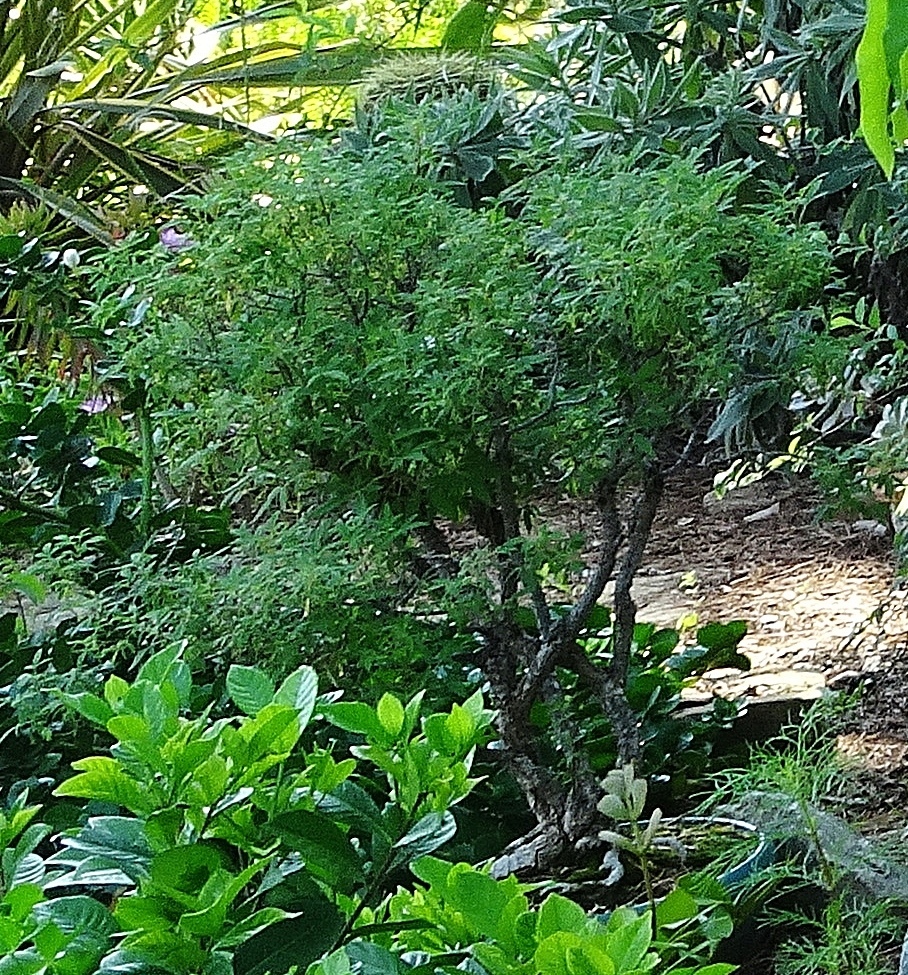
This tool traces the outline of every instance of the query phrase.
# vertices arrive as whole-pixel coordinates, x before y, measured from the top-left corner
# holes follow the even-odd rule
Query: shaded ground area
[[[635,590],[639,619],[669,625],[694,612],[701,622],[744,619],[750,626],[741,648],[752,659],[752,671],[743,678],[730,672],[717,672],[697,688],[698,694],[746,694],[760,697],[793,694],[817,696],[824,686],[862,690],[861,701],[841,740],[841,749],[864,769],[875,793],[885,801],[876,815],[887,819],[890,807],[908,796],[908,609],[908,591],[900,587],[890,540],[879,525],[845,521],[820,522],[816,515],[820,500],[808,481],[773,479],[730,494],[719,502],[713,497],[710,472],[690,472],[668,490]],[[565,508],[564,519],[586,520],[586,514]]]
[[[908,798],[908,743],[908,591],[900,588],[890,539],[881,525],[857,521],[818,521],[819,497],[808,480],[773,478],[729,494],[720,501],[713,496],[711,471],[690,471],[670,485],[634,589],[639,619],[673,627],[683,617],[695,614],[700,623],[744,619],[750,627],[741,649],[752,659],[751,673],[714,672],[695,689],[695,695],[819,696],[824,686],[848,689],[863,688],[861,702],[841,740],[842,750],[866,770],[879,792],[894,801]],[[594,526],[592,513],[567,501],[557,505],[557,520],[569,531]]]

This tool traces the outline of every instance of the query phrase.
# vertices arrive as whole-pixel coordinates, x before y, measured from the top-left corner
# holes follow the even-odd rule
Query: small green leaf
[[[40,604],[46,596],[46,587],[40,579],[31,574],[20,572],[12,572],[9,577],[9,582],[5,590],[17,592],[27,597],[33,604]]]
[[[324,712],[327,719],[333,724],[347,731],[362,734],[371,740],[386,743],[388,736],[374,709],[363,703],[357,702],[338,702],[324,706]]]
[[[491,8],[480,0],[469,0],[456,12],[449,22],[442,37],[442,46],[451,50],[461,50],[478,51],[488,44],[497,18],[499,8]]]
[[[453,870],[448,873],[446,894],[448,902],[463,915],[464,919],[471,927],[474,933],[493,939],[498,938],[502,915],[510,898],[501,885],[489,876],[476,870],[462,871]]]
[[[735,620],[724,624],[714,623],[701,627],[697,632],[697,642],[710,650],[731,650],[736,648],[747,632],[747,623],[742,620]]]
[[[557,932],[566,932],[581,933],[586,929],[588,920],[586,914],[581,907],[574,902],[558,894],[550,894],[543,903],[539,911],[537,926],[537,938],[542,941]]]
[[[289,971],[293,968],[303,971],[332,947],[343,926],[344,919],[336,907],[326,900],[301,904],[301,916],[288,919],[269,926],[240,945],[234,955],[234,970],[237,975],[271,975]]]
[[[157,806],[157,798],[128,776],[114,758],[97,756],[83,759],[73,763],[73,768],[82,773],[66,780],[57,787],[53,795],[76,797],[106,801],[124,807],[137,814],[148,814]]]
[[[676,923],[696,917],[700,911],[697,902],[690,893],[678,887],[673,890],[658,903],[656,909],[656,920],[659,927]]]
[[[435,850],[453,837],[456,831],[456,823],[452,814],[446,811],[445,813],[430,813],[421,818],[408,833],[394,844],[395,851],[394,864],[408,863],[415,859]]]
[[[399,699],[389,693],[385,693],[378,702],[377,709],[377,715],[382,726],[392,737],[396,738],[403,728],[405,716],[404,708]]]
[[[561,930],[540,941],[534,956],[534,964],[539,975],[592,975],[584,961],[584,947],[593,947],[572,931]],[[598,975],[614,975],[616,968],[604,952],[599,951],[596,956],[599,963],[593,971]]]
[[[114,716],[114,712],[108,703],[95,695],[87,692],[72,694],[60,692],[61,699],[72,709],[95,724],[105,728],[110,719]]]
[[[363,878],[362,865],[359,855],[344,832],[332,819],[318,811],[293,810],[279,815],[271,821],[271,828],[289,848],[300,853],[308,869],[317,876],[329,882],[336,889],[343,893],[352,893]]]
[[[444,860],[427,855],[414,860],[410,865],[411,872],[420,880],[439,892],[444,892],[448,877],[452,868],[452,864]]]
[[[129,690],[129,684],[124,680],[116,675],[111,675],[105,683],[104,690],[104,696],[106,701],[112,708],[117,709],[125,697]]]

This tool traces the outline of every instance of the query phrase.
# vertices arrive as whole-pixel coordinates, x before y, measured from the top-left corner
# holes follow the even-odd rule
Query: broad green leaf
[[[700,920],[700,926],[703,933],[712,943],[717,944],[730,937],[734,929],[734,919],[728,911],[717,907]]]
[[[616,967],[602,950],[597,950],[578,934],[570,931],[561,930],[540,941],[534,956],[535,967],[539,975],[592,975],[588,966],[594,964],[596,975],[615,975]],[[591,949],[588,954],[583,949]]]
[[[153,790],[144,788],[126,774],[115,759],[101,756],[82,759],[73,763],[73,768],[82,773],[64,781],[55,791],[53,795],[76,797],[106,801],[126,808],[139,815],[150,813],[157,805],[158,799]]]
[[[185,792],[190,795],[203,807],[215,807],[223,797],[230,778],[229,770],[225,759],[219,754],[210,754],[205,760],[193,770],[185,787]]]
[[[613,925],[611,918],[607,929],[607,938],[608,954],[614,962],[617,973],[630,972],[640,967],[649,949],[652,939],[652,922],[649,911],[639,915],[629,910],[620,913],[616,911],[618,918]]]
[[[8,907],[8,911],[3,912],[16,921],[23,921],[31,914],[33,907],[44,899],[44,895],[39,885],[29,884],[24,884],[10,889],[3,898],[2,903]]]
[[[230,928],[227,933],[222,935],[217,939],[216,946],[221,949],[235,947],[243,943],[249,938],[257,934],[266,928],[288,918],[288,912],[276,907],[265,907],[255,912]]]
[[[226,866],[224,855],[212,846],[199,843],[177,847],[157,853],[152,859],[150,873],[152,883],[156,886],[173,889],[188,894],[197,895],[211,876]]]
[[[239,784],[244,784],[254,776],[253,765],[266,757],[272,765],[290,754],[299,739],[301,733],[298,716],[295,709],[283,705],[271,704],[263,708],[255,717],[246,719],[239,729],[240,736],[247,744],[245,756],[246,770]]]
[[[202,973],[211,955],[198,945],[198,940],[189,935],[183,935],[172,929],[165,928],[145,931],[131,935],[124,941],[120,956],[125,959],[125,963],[140,961],[144,963],[143,967],[126,969],[134,975],[148,975],[149,969],[153,972],[165,971],[169,973]],[[101,972],[110,972],[105,961],[102,965]],[[119,902],[121,904],[132,898],[124,898]]]
[[[425,695],[425,691],[421,690],[406,704],[404,725],[402,731],[402,735],[406,740],[411,736],[416,726],[419,716],[423,699]]]
[[[34,912],[39,924],[53,926],[61,932],[64,938],[63,955],[55,961],[53,971],[59,975],[92,975],[103,957],[111,946],[110,937],[116,929],[116,925],[109,911],[95,899],[78,895],[51,899],[35,905]]]
[[[889,124],[891,83],[883,37],[888,18],[889,0],[867,0],[866,8],[867,14],[866,26],[855,55],[860,94],[860,124],[861,132],[869,148],[887,177],[891,178],[894,166],[895,154],[889,131]]]
[[[319,903],[313,902],[303,906],[301,915],[269,926],[240,945],[234,955],[234,975],[272,975],[286,972],[295,967],[301,971],[332,948],[343,927],[344,919],[335,906],[325,900]]]
[[[10,887],[17,887],[28,884],[40,885],[45,877],[46,870],[44,860],[41,856],[35,853],[27,853],[16,862],[14,871],[11,878]],[[4,873],[6,873],[6,867],[4,863]]]
[[[324,706],[324,712],[327,719],[333,724],[347,731],[365,735],[368,739],[380,742],[386,742],[388,737],[374,709],[363,703],[357,702],[338,702]]]
[[[454,836],[456,829],[456,823],[452,814],[446,811],[445,813],[430,813],[421,818],[408,833],[394,844],[395,854],[393,860],[394,864],[408,863],[413,860],[437,849]]]
[[[436,890],[441,894],[445,891],[448,877],[452,868],[452,864],[444,860],[427,855],[415,859],[409,866],[410,870],[417,878]]]
[[[742,620],[735,620],[724,624],[718,623],[709,624],[698,629],[697,634],[697,641],[703,646],[711,650],[731,650],[736,648],[747,632],[747,623]]]
[[[531,971],[522,972],[515,964],[514,959],[497,944],[479,941],[472,946],[472,954],[476,960],[489,975],[531,975]]]
[[[47,590],[43,582],[35,576],[25,572],[12,572],[9,577],[9,581],[6,587],[7,591],[16,591],[27,597],[33,604],[39,604],[44,600]]]
[[[346,945],[346,952],[356,971],[365,975],[400,975],[408,970],[409,966],[401,964],[397,956],[393,954],[386,948],[368,941],[358,940]]]
[[[588,923],[587,915],[579,905],[558,894],[550,894],[540,907],[537,924],[537,936],[540,942],[544,940],[557,932],[572,932],[578,934],[586,930]]]
[[[586,944],[579,947],[568,947],[566,951],[567,968],[572,975],[599,975],[603,971],[607,971],[612,963],[610,958],[601,950],[592,945]]]
[[[160,651],[152,655],[140,668],[136,678],[136,683],[146,681],[159,686],[170,677],[171,672],[178,662],[180,649],[174,646]]]
[[[337,821],[357,826],[368,832],[384,831],[385,827],[379,808],[369,794],[358,784],[348,779],[342,783],[329,794],[321,797],[319,805],[322,810],[333,817]]]
[[[102,872],[118,874],[119,879],[108,881],[126,887],[147,877],[153,852],[146,836],[147,823],[133,817],[119,816],[97,816],[92,818],[73,836],[64,834],[62,838],[63,848],[49,858],[47,862],[50,867],[64,866],[73,869],[73,873],[65,874],[57,883],[61,886],[100,884],[107,882],[97,879]]]
[[[656,905],[656,925],[660,927],[697,917],[699,910],[697,902],[692,895],[679,887],[673,890]]]
[[[488,875],[475,870],[467,872],[450,871],[445,894],[449,903],[462,913],[465,920],[477,934],[492,939],[498,938],[502,915],[509,901],[509,897],[499,884]]]
[[[288,705],[296,709],[301,731],[307,727],[313,711],[318,691],[318,679],[315,670],[305,664],[289,675],[281,685],[274,697],[275,703]]]
[[[233,665],[229,668],[226,681],[228,693],[235,704],[247,715],[254,716],[275,700],[274,686],[266,674],[254,666]],[[288,701],[282,702],[295,707],[294,703]]]
[[[529,905],[527,897],[523,894],[511,896],[502,914],[499,923],[497,939],[512,955],[519,955],[524,953],[525,943],[524,933],[522,927],[525,923],[524,919],[529,912]]]
[[[125,697],[129,690],[129,684],[124,680],[116,675],[111,675],[105,683],[104,690],[104,696],[106,701],[112,708],[117,709]]]
[[[477,0],[469,0],[456,12],[449,22],[442,38],[442,47],[452,50],[480,51],[489,44],[498,13],[498,8]]]
[[[217,937],[224,928],[228,909],[254,876],[267,867],[268,860],[257,860],[233,877],[225,870],[216,871],[206,883],[199,895],[199,901],[202,906],[199,910],[185,913],[180,917],[179,929],[201,937]]]
[[[72,709],[95,724],[105,727],[114,715],[113,710],[107,702],[95,695],[87,692],[72,694],[60,692],[61,699]]]
[[[471,714],[463,707],[455,703],[452,707],[451,713],[446,718],[446,729],[457,744],[458,751],[464,751],[473,745],[476,728],[476,724]]]
[[[362,865],[359,855],[347,836],[333,820],[319,811],[295,810],[277,815],[269,825],[289,848],[300,853],[308,869],[317,876],[327,881],[336,889],[343,893],[352,893],[363,878]]]

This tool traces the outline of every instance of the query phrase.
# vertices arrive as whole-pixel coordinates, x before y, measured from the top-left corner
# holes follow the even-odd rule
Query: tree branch
[[[637,718],[626,697],[625,686],[626,680],[619,681],[611,669],[597,667],[578,644],[574,643],[566,652],[564,662],[590,686],[611,725],[616,737],[619,766],[639,759],[641,746]]]
[[[664,473],[654,466],[644,480],[642,491],[634,508],[628,529],[627,546],[616,580],[614,598],[615,618],[613,632],[612,660],[609,668],[615,686],[623,689],[626,682],[636,616],[636,606],[631,595],[631,586],[642,561],[645,548],[664,488]]]
[[[21,500],[17,494],[0,486],[0,504],[10,509],[26,514],[37,516],[45,520],[65,525],[68,523],[65,511],[55,506],[46,507]]]
[[[602,482],[597,493],[597,502],[601,515],[602,540],[600,544],[595,568],[583,593],[564,619],[553,624],[547,634],[540,629],[543,637],[539,651],[527,665],[517,692],[518,697],[526,707],[532,704],[542,684],[552,671],[564,650],[573,643],[602,594],[614,568],[621,539],[620,522],[617,507],[618,476],[614,476]]]

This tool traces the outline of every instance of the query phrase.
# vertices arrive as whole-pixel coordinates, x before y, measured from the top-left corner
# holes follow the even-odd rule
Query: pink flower
[[[180,232],[174,227],[166,227],[159,231],[159,239],[162,245],[171,253],[177,254],[196,245],[196,242],[188,235]]]
[[[101,414],[112,408],[115,404],[116,398],[113,392],[102,390],[83,401],[79,406],[79,409],[92,415]]]

